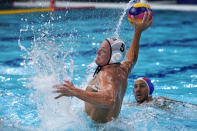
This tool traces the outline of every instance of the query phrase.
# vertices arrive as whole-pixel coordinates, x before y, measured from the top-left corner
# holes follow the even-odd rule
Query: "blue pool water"
[[[152,97],[163,96],[168,97],[172,99],[188,103],[197,104],[197,40],[197,18],[196,20],[197,12],[162,11],[154,10],[154,22],[151,28],[143,33],[140,44],[140,51],[138,61],[135,67],[129,75],[128,86],[124,99],[121,112],[118,118],[106,124],[96,124],[89,119],[84,112],[84,104],[81,100],[74,98],[66,97],[56,100],[52,99],[57,95],[50,92],[54,91],[51,86],[58,83],[63,83],[64,79],[72,81],[77,88],[85,89],[89,81],[92,77],[95,67],[94,60],[96,56],[96,51],[101,43],[105,38],[114,36],[116,31],[119,20],[123,10],[119,9],[89,9],[85,10],[79,10],[59,11],[51,13],[39,13],[8,15],[0,15],[0,116],[0,130],[11,130],[64,130],[68,131],[75,130],[115,130],[119,131],[136,130],[160,130],[164,131],[173,130],[182,131],[189,130],[193,131],[197,129],[197,108],[189,104],[171,104],[168,109],[163,110],[149,105],[132,106],[128,103],[135,100],[132,92],[133,88],[134,79],[140,76],[147,76],[152,80],[155,86],[155,91]],[[129,23],[125,15],[118,31],[119,37],[124,40],[128,48],[132,39],[133,29]]]

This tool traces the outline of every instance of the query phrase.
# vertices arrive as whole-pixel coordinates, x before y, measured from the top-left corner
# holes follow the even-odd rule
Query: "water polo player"
[[[138,104],[139,103],[143,103],[144,101],[149,102],[147,101],[152,101],[152,94],[154,90],[154,87],[151,81],[152,80],[150,80],[147,78],[141,77],[143,78],[138,78],[135,82],[133,90],[135,97],[135,98]]]
[[[145,103],[149,103],[153,106],[158,107],[162,109],[169,109],[175,107],[171,105],[175,105],[178,106],[177,104],[185,106],[190,106],[197,107],[197,105],[189,103],[186,103],[182,101],[173,100],[169,98],[160,96],[153,98],[152,99],[152,94],[154,90],[154,86],[150,79],[144,77],[140,77],[142,78],[139,78],[135,81],[133,90],[136,101],[139,104]],[[135,102],[132,102],[129,104],[134,105],[135,105]]]
[[[143,21],[139,22],[133,21],[134,31],[133,39],[130,45],[130,47],[126,56],[126,60],[122,62],[124,58],[126,51],[125,45],[123,41],[117,38],[108,38],[102,42],[100,48],[97,53],[97,56],[95,61],[98,66],[94,74],[94,76],[90,83],[85,90],[80,89],[75,87],[71,82],[65,80],[65,84],[54,85],[55,90],[54,93],[61,93],[55,98],[57,99],[63,96],[74,96],[84,101],[85,101],[85,111],[89,117],[93,120],[97,122],[104,123],[110,121],[118,116],[120,112],[123,98],[127,87],[127,82],[128,76],[131,70],[134,66],[137,60],[138,56],[139,48],[139,44],[141,33],[145,30],[152,24],[152,20],[149,20],[150,14],[146,13],[145,14]]]

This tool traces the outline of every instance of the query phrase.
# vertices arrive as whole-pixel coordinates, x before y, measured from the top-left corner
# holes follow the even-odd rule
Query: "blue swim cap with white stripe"
[[[142,80],[147,84],[149,92],[148,95],[151,96],[152,96],[152,94],[154,90],[154,86],[151,81],[150,79],[143,77],[141,77],[136,80]]]

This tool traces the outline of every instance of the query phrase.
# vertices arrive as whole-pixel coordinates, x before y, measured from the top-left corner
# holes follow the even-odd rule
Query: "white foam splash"
[[[20,34],[18,44],[22,51],[23,51],[27,54],[23,56],[26,61],[25,66],[30,72],[30,79],[29,77],[31,88],[35,89],[35,92],[32,97],[37,104],[37,110],[39,118],[41,121],[39,129],[42,130],[53,130],[74,129],[77,125],[83,127],[83,122],[80,117],[76,115],[78,110],[74,110],[77,105],[79,110],[83,107],[77,100],[70,97],[63,97],[56,100],[53,98],[59,94],[51,93],[55,90],[52,87],[53,85],[62,83],[64,79],[68,80],[72,80],[73,78],[74,66],[73,68],[74,61],[70,54],[74,51],[69,49],[64,45],[68,46],[70,44],[65,44],[64,42],[56,43],[54,36],[50,37],[51,33],[50,27],[54,25],[49,21],[44,24],[44,29],[41,24],[41,27],[37,27],[40,35],[34,34],[38,30],[33,26],[27,25],[24,29],[20,29]],[[25,43],[21,42],[23,34],[24,33],[33,35],[33,39],[31,42],[31,47],[24,47]]]

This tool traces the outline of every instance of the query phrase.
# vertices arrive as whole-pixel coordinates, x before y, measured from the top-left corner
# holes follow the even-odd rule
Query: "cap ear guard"
[[[119,53],[119,51],[114,51],[111,57],[111,59],[109,63],[110,64],[114,63],[118,63],[122,61],[123,59],[123,54]]]
[[[125,43],[121,40],[117,38],[109,38],[105,39],[107,40],[111,48],[111,57],[108,64],[119,63],[123,60],[126,53],[126,48]]]

